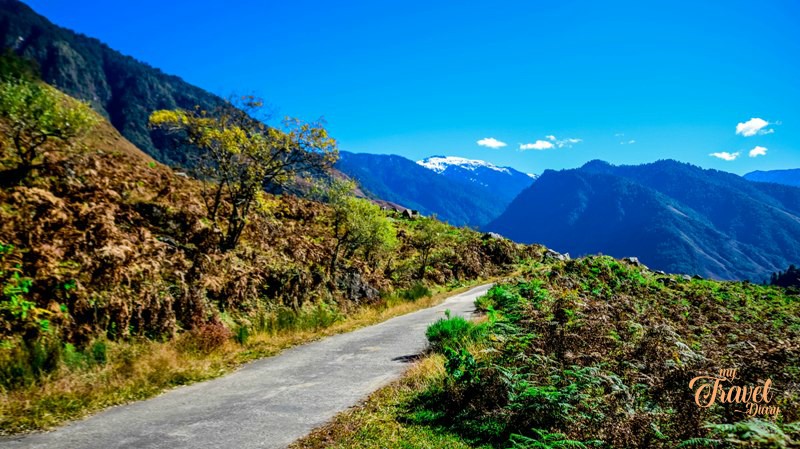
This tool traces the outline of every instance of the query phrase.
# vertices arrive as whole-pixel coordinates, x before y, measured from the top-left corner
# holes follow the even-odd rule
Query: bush
[[[486,335],[486,327],[483,325],[477,325],[460,316],[450,317],[448,310],[446,318],[440,319],[428,327],[426,332],[426,336],[430,344],[431,349],[437,352],[443,352],[445,348],[460,349],[470,343],[478,341]]]
[[[431,297],[433,293],[424,283],[420,282],[416,282],[413,286],[408,289],[402,290],[399,293],[399,297],[405,300],[410,301],[415,301],[423,297]]]
[[[209,353],[222,346],[232,337],[232,333],[222,322],[215,320],[204,324],[189,332],[187,342],[187,348],[193,350],[203,353]]]
[[[479,297],[476,301],[476,308],[482,311],[486,311],[491,308],[499,310],[512,311],[516,309],[521,299],[520,295],[509,290],[507,286],[499,285],[495,285],[488,291],[486,295]]]
[[[239,325],[234,336],[234,340],[241,345],[245,345],[249,339],[250,333],[249,328],[245,325]]]
[[[4,340],[0,346],[0,388],[13,388],[32,384],[57,368],[62,358],[62,344],[56,338],[37,338],[29,341],[24,341],[20,339]]]

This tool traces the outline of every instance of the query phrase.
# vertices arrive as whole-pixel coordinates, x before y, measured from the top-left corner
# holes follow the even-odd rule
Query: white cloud
[[[627,144],[635,144],[636,142],[637,141],[632,139],[628,141]]]
[[[759,118],[752,118],[745,122],[736,124],[736,134],[748,137],[759,135],[770,134],[775,131],[772,129],[765,129],[770,123],[763,119]]]
[[[760,156],[765,156],[768,150],[767,148],[760,146],[756,146],[748,152],[749,156],[750,157],[752,158]]]
[[[714,152],[716,153],[711,153],[710,156],[718,158],[727,161],[732,161],[738,158],[740,154],[740,152],[731,153],[727,152]]]
[[[567,147],[569,148],[573,146],[572,145],[582,142],[582,139],[576,138],[567,138],[565,139],[555,141],[556,145],[560,148]]]
[[[480,146],[488,147],[489,148],[496,149],[501,148],[507,146],[507,144],[492,137],[488,138],[484,138],[475,142]]]
[[[519,149],[522,150],[543,150],[550,149],[554,148],[554,144],[548,141],[544,140],[537,140],[535,143],[520,144]]]
[[[520,150],[545,150],[555,148],[570,148],[574,145],[582,142],[582,139],[576,138],[570,138],[558,139],[553,135],[546,135],[544,140],[539,139],[532,143],[520,144]]]

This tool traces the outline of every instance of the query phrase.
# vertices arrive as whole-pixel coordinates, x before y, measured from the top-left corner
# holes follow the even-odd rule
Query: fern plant
[[[800,421],[787,424],[780,424],[759,419],[752,419],[734,423],[708,424],[704,427],[710,430],[710,438],[695,438],[683,441],[678,447],[757,447],[767,449],[786,449],[800,446]]]
[[[594,441],[587,443],[575,440],[568,439],[563,433],[552,433],[546,430],[534,428],[530,431],[534,434],[533,438],[518,434],[512,434],[509,440],[512,445],[509,449],[550,449],[571,448],[586,449],[588,444],[596,444],[600,441]]]

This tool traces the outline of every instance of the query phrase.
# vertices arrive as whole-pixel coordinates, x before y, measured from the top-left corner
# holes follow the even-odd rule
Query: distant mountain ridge
[[[536,182],[517,197],[503,214],[485,228],[521,242],[536,242],[575,255],[602,253],[618,257],[635,256],[653,268],[673,272],[695,274],[722,279],[764,280],[772,273],[800,260],[800,188],[750,182],[734,174],[713,170],[705,170],[688,164],[667,160],[638,166],[616,166],[600,161],[592,161],[578,169],[544,172]]]
[[[523,190],[532,184],[537,175],[523,173],[511,167],[500,167],[485,161],[452,156],[432,156],[416,162],[420,165],[441,175],[459,182],[478,184],[491,190],[505,202],[509,202]]]
[[[797,187],[800,187],[800,169],[781,169],[783,170],[755,171],[746,174],[742,177],[751,181],[758,182],[763,182],[774,183]]]
[[[462,176],[467,169],[450,165],[441,167],[441,173],[422,164],[397,155],[357,154],[342,151],[335,168],[357,181],[362,188],[369,196],[396,203],[409,208],[418,210],[425,215],[436,215],[441,219],[455,225],[482,226],[501,214],[511,199],[511,193],[506,192],[502,194],[490,186],[497,185],[495,178],[484,178],[485,174],[496,171],[487,165],[481,166],[488,171],[469,171],[472,177]],[[529,176],[513,170],[520,175],[514,175],[508,170],[501,175],[510,179],[513,184],[521,176],[526,178],[528,184],[533,181]]]
[[[169,148],[161,135],[148,129],[147,122],[151,112],[158,109],[191,108],[198,106],[210,110],[224,100],[215,95],[114,50],[98,40],[58,26],[17,0],[0,0],[0,43],[22,57],[35,61],[41,70],[42,79],[74,97],[87,101],[111,122],[118,131],[135,145],[158,160],[167,164],[185,165],[187,155],[180,149]]]

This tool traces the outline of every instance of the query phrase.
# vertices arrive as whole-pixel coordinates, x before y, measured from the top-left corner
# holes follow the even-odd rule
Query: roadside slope
[[[219,379],[176,389],[151,400],[111,409],[52,432],[0,439],[1,448],[120,448],[127,447],[168,448],[190,447],[195,448],[236,447],[282,448],[402,374],[408,361],[425,348],[425,328],[448,310],[454,315],[470,315],[474,309],[474,300],[488,290],[488,284],[454,296],[437,306],[395,318],[379,324],[291,349],[277,356],[252,363],[232,374]]]

